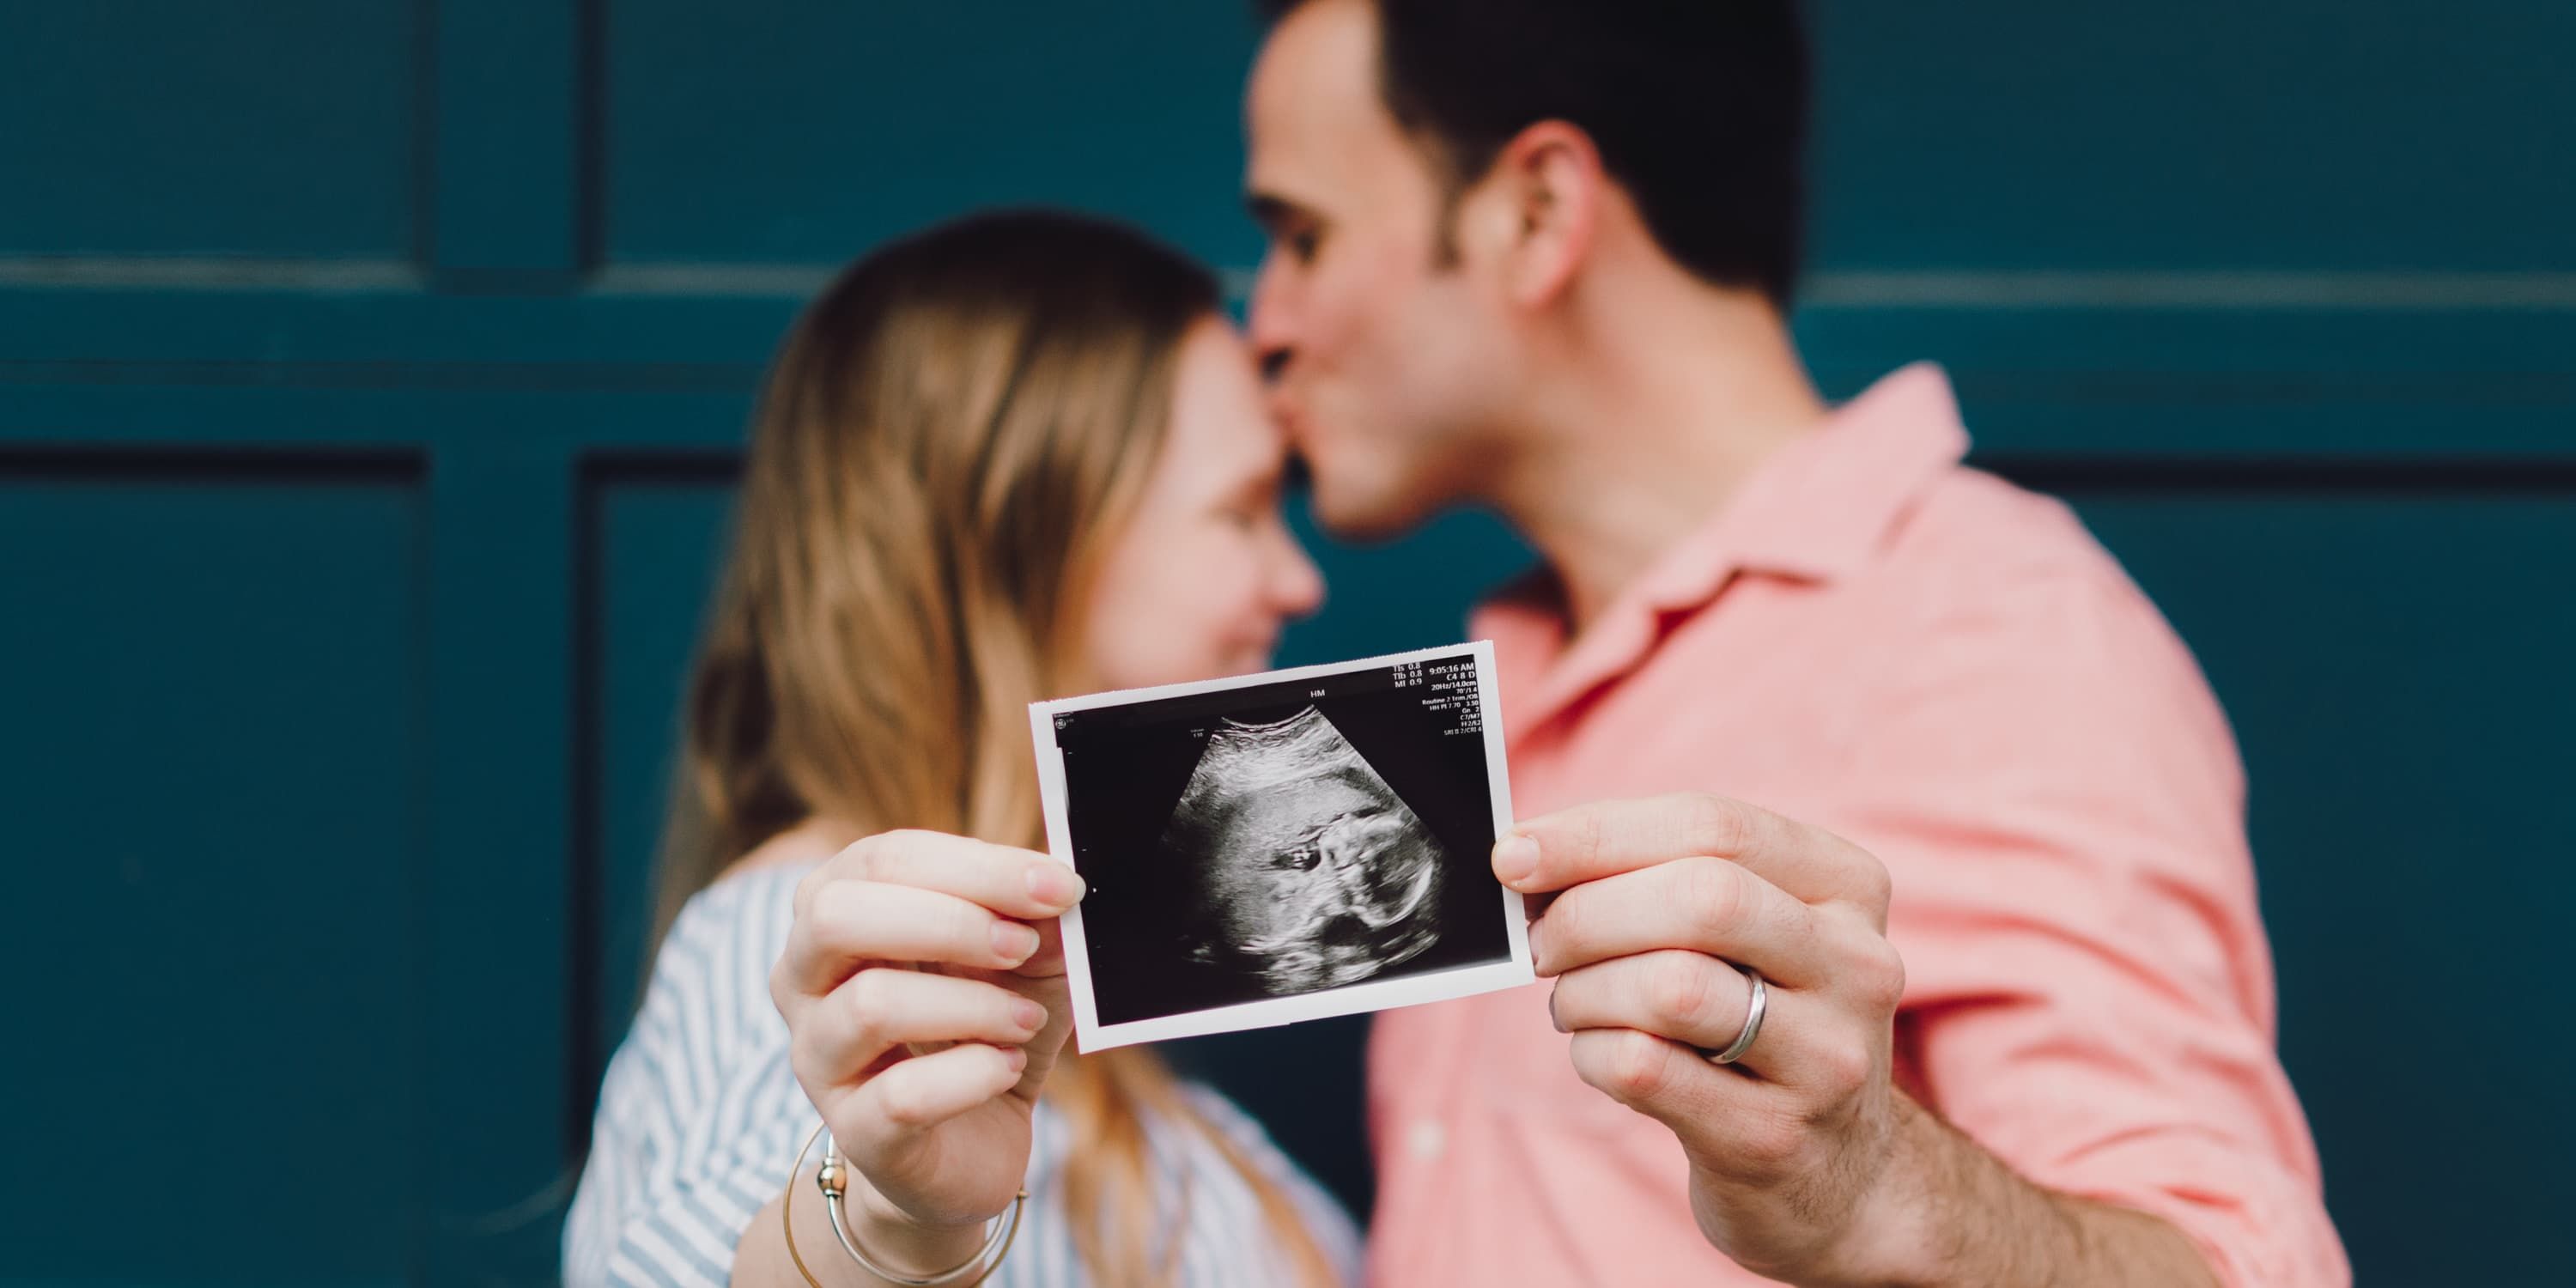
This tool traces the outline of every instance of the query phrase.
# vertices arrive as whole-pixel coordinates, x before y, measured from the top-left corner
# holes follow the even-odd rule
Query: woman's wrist
[[[986,1242],[989,1222],[979,1221],[959,1225],[922,1223],[894,1206],[853,1170],[844,1206],[850,1234],[870,1256],[888,1268],[923,1278],[951,1270],[976,1256]]]

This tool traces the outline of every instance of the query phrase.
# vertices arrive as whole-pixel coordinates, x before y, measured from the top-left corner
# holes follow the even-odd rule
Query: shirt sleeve
[[[637,1285],[653,1288],[725,1288],[740,1234],[786,1181],[789,1155],[815,1118],[792,1081],[763,1067],[785,1058],[784,1022],[767,1009],[765,979],[776,952],[764,902],[778,881],[766,873],[723,882],[695,898],[677,919],[656,958],[644,1003],[605,1075],[588,1158],[564,1232],[563,1275],[570,1288]]]
[[[1953,598],[1915,635],[1855,766],[1856,801],[1823,821],[1881,856],[1895,877],[1889,934],[1908,964],[1898,1061],[1937,1112],[2035,1183],[2164,1217],[2192,1238],[2227,1285],[2308,1288],[2349,1284],[2351,1273],[2322,1201],[2318,1161],[2299,1104],[2275,1053],[2273,979],[2242,822],[2243,776],[2228,725],[2190,655],[2141,593],[2105,559],[2102,566],[2047,569]]]

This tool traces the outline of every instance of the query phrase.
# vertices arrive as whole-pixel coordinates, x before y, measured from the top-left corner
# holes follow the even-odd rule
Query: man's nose
[[[1285,376],[1293,352],[1290,315],[1281,297],[1278,268],[1274,257],[1266,258],[1255,280],[1247,309],[1247,336],[1258,358],[1260,372],[1265,383],[1274,384]]]

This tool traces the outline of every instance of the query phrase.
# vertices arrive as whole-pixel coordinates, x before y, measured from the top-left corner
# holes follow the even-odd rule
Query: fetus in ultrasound
[[[1285,719],[1261,725],[1224,719],[1208,732],[1204,750],[1162,835],[1161,846],[1197,876],[1203,933],[1190,950],[1194,960],[1240,971],[1276,996],[1362,981],[1425,952],[1440,936],[1434,914],[1445,869],[1443,850],[1422,821],[1319,710],[1310,706]]]

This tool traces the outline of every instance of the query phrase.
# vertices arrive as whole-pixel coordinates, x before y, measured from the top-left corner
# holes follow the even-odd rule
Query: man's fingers
[[[1517,823],[1512,832],[1532,844],[1519,848],[1507,837],[1496,846],[1496,871],[1504,883],[1525,892],[1553,890],[1694,855],[1739,859],[1747,853],[1779,844],[1773,834],[1786,822],[1766,811],[1724,798],[1695,793],[1678,793],[1649,798],[1591,802]]]
[[[1695,857],[1591,880],[1560,893],[1528,932],[1534,967],[1540,975],[1555,975],[1610,959],[1664,949],[1688,949],[1751,966],[1770,979],[1794,986],[1818,985],[1830,974],[1826,917],[1741,864],[1718,858]]]
[[[1033,920],[1058,916],[1078,902],[1085,884],[1069,867],[1042,853],[951,835],[917,830],[888,832],[866,838],[842,850],[801,882],[795,905],[801,912],[824,887],[847,880],[906,886],[952,895],[1010,917]]]
[[[876,1126],[885,1137],[863,1143],[869,1154],[880,1152],[898,1140],[935,1126],[1009,1091],[1019,1083],[1027,1058],[1024,1050],[981,1044],[966,1044],[900,1060],[852,1093],[856,1120]],[[845,1152],[859,1153],[859,1143],[844,1142]]]
[[[830,991],[863,964],[873,961],[932,963],[990,970],[1009,970],[1029,960],[1043,940],[1036,927],[999,916],[983,906],[957,896],[904,885],[838,879],[819,888],[799,915],[780,965],[797,987],[811,995]]]
[[[1676,1126],[1717,1110],[1729,1083],[1743,1083],[1741,1076],[1710,1062],[1690,1046],[1638,1030],[1619,1028],[1582,1029],[1573,1034],[1569,1052],[1577,1074],[1587,1083],[1625,1106]]]
[[[1694,953],[1666,952],[1616,959],[1570,973],[1560,979],[1551,998],[1551,1016],[1558,1029],[1580,1036],[1586,1032],[1629,1030],[1678,1043],[1698,1055],[1727,1048],[1743,1033],[1750,1011],[1751,981],[1731,964]],[[1729,1072],[1754,1075],[1765,1082],[1833,1096],[1854,1088],[1874,1070],[1869,1031],[1815,994],[1767,983],[1763,1025]]]
[[[1673,1131],[1695,1162],[1744,1183],[1771,1184],[1806,1173],[1815,1152],[1832,1144],[1806,1120],[1800,1099],[1788,1089],[1736,1075],[1683,1044],[1632,1029],[1595,1029],[1574,1034],[1570,1055],[1580,1078],[1629,1108],[1657,1119]]]
[[[1729,964],[1693,951],[1666,950],[1602,962],[1566,973],[1557,982],[1551,997],[1550,1015],[1558,1031],[1570,1033],[1588,1029],[1632,1028],[1705,1049],[1723,1049],[1742,1032],[1749,1013],[1750,980]]]
[[[1887,901],[1887,876],[1874,856],[1832,834],[1733,799],[1698,793],[1681,793],[1651,798],[1594,802],[1522,822],[1496,844],[1493,868],[1506,885],[1525,893],[1550,891],[1691,856],[1714,856],[1738,862],[1805,901],[1845,900],[1872,907],[1882,919]]]
[[[890,1050],[905,1044],[980,1042],[996,1046],[1016,1046],[1033,1039],[1049,1019],[1044,1007],[1029,998],[984,981],[892,967],[864,969],[806,1009],[795,1030],[796,1058],[821,1084],[853,1083]]]

